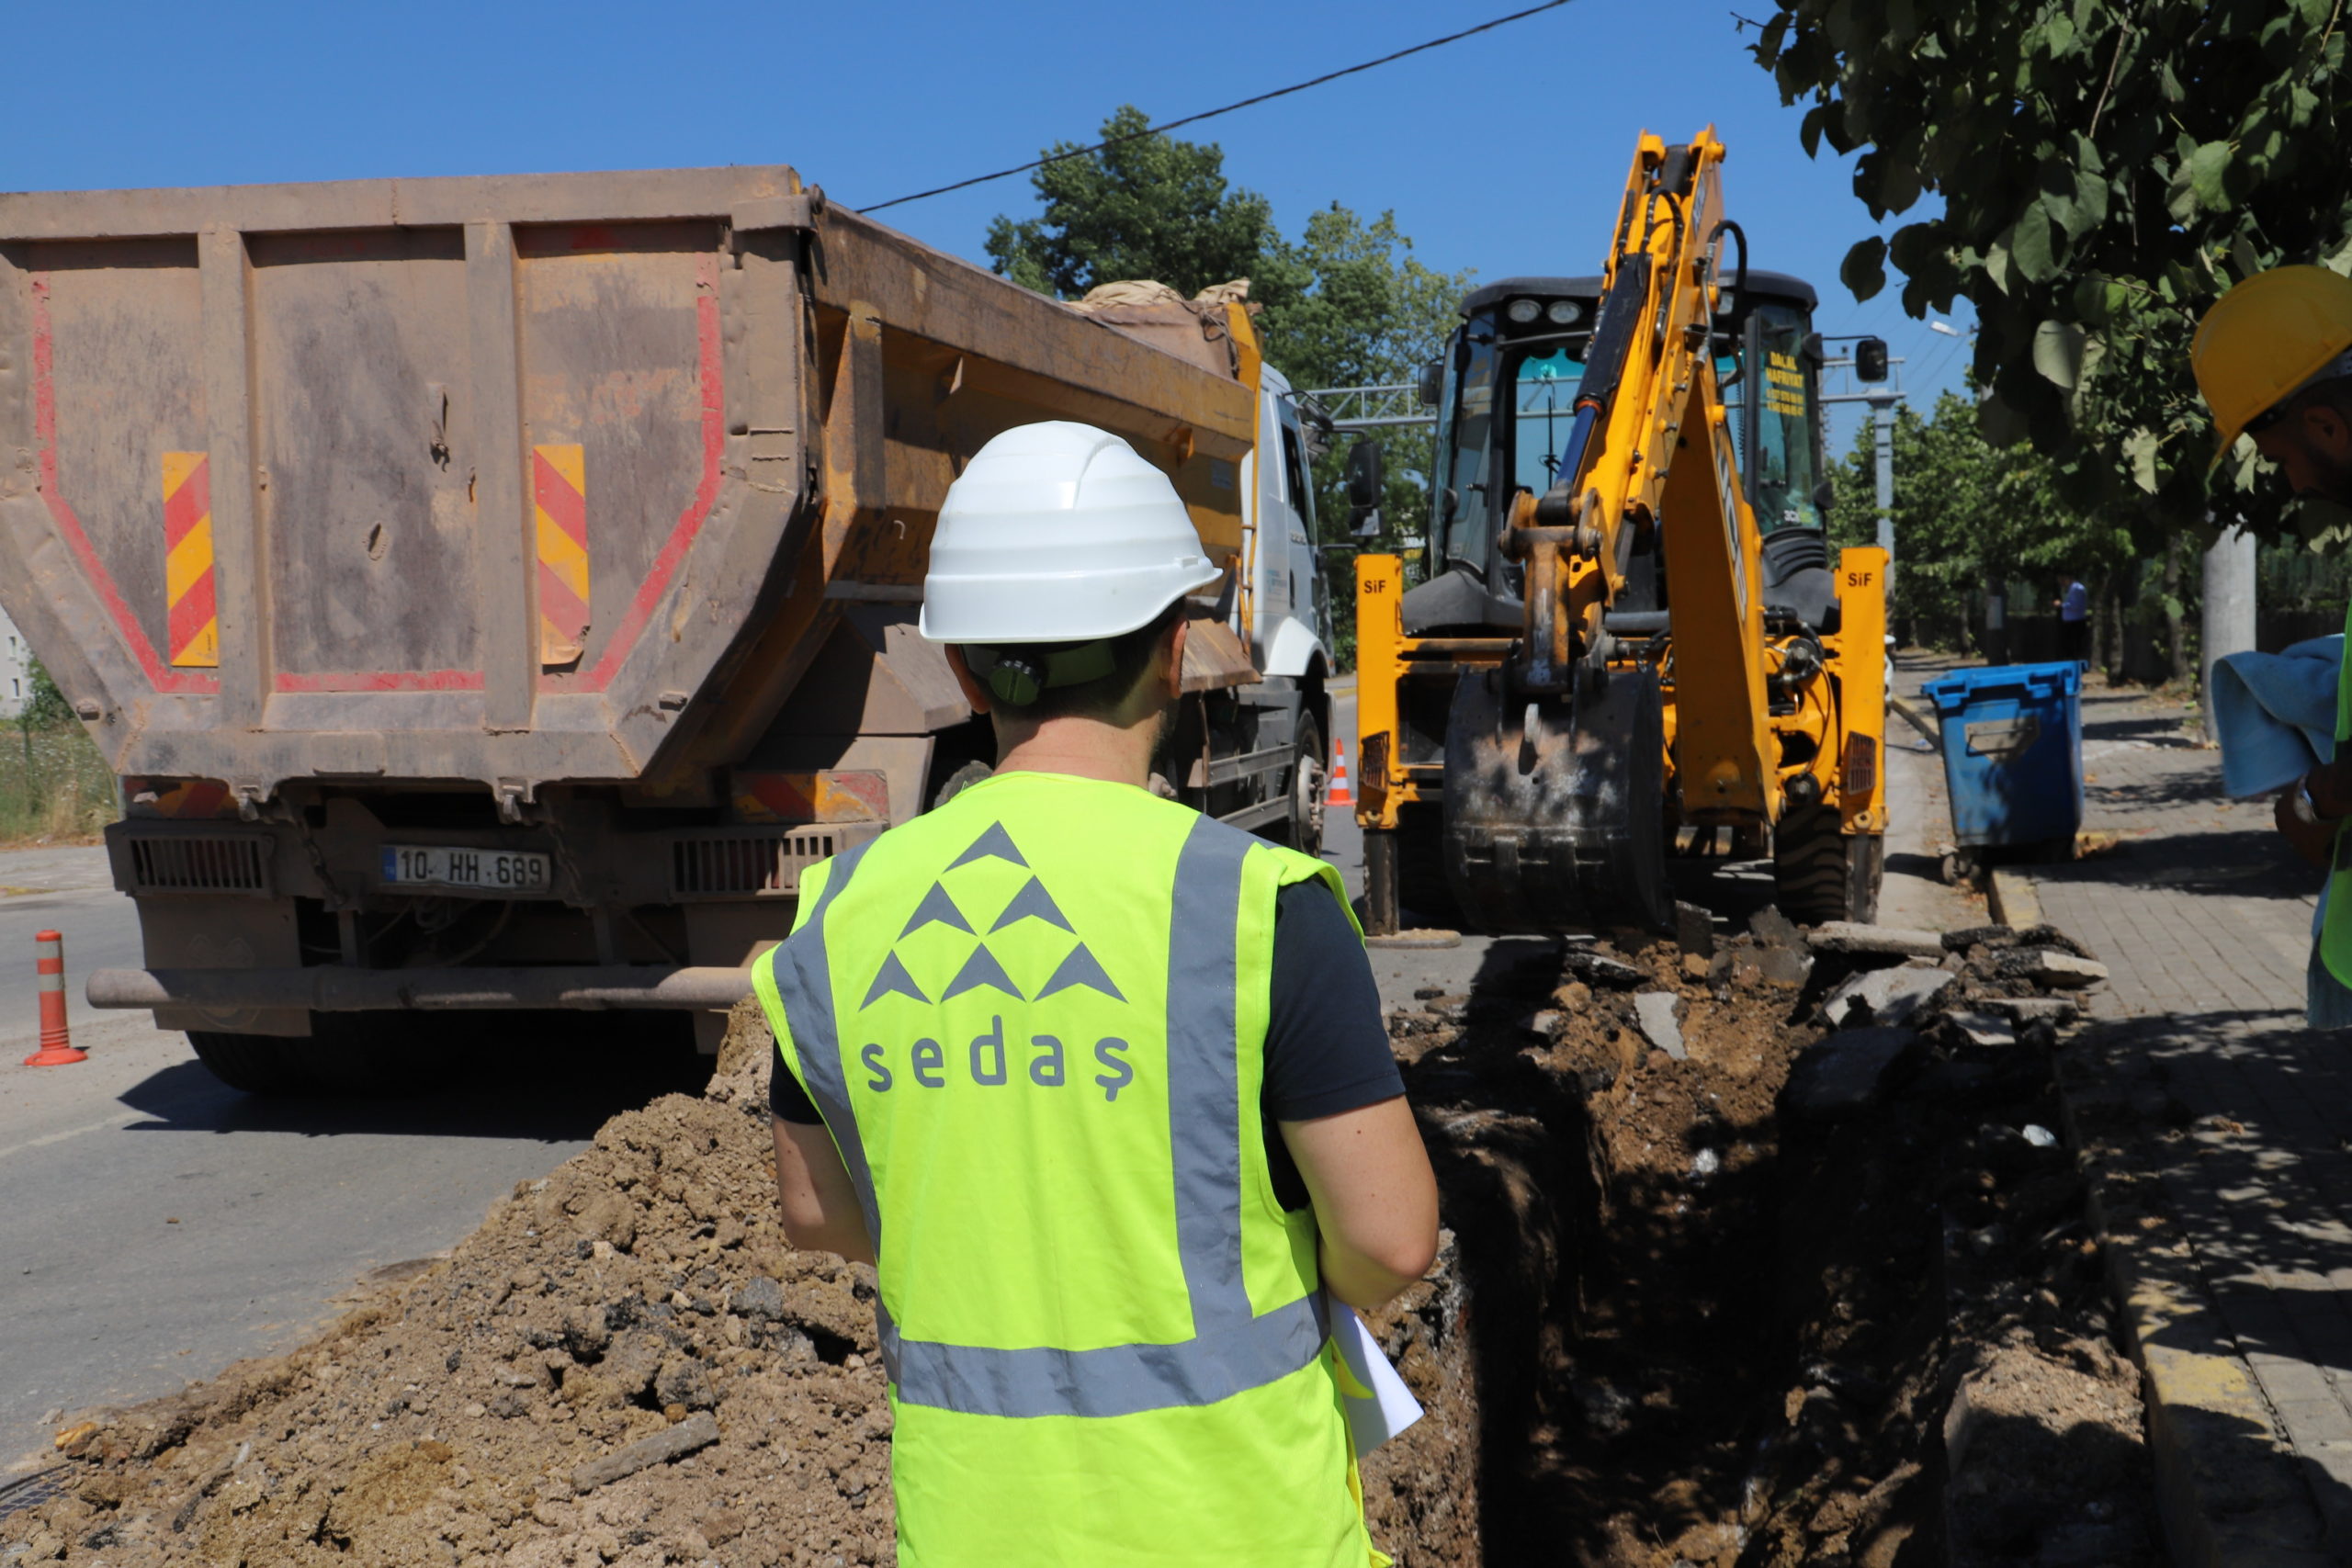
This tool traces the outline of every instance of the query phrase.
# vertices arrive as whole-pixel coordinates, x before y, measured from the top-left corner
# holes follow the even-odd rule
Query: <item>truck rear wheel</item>
[[[1883,838],[1874,834],[1842,834],[1838,811],[1826,801],[1803,807],[1790,806],[1773,830],[1773,866],[1777,902],[1782,914],[1800,924],[1815,925],[1833,920],[1874,921],[1883,869]]]
[[[248,1094],[268,1096],[311,1092],[316,1087],[301,1065],[301,1054],[312,1044],[309,1041],[274,1036],[193,1031],[187,1036],[201,1064],[226,1086]]]
[[[1302,712],[1299,718],[1291,769],[1286,838],[1289,846],[1309,855],[1320,854],[1324,830],[1325,747],[1320,726],[1313,714]]]

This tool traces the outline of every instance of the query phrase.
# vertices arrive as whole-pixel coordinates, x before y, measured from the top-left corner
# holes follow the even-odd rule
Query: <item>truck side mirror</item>
[[[1381,443],[1372,439],[1363,439],[1354,444],[1348,453],[1345,471],[1349,502],[1351,508],[1359,513],[1377,508],[1384,498],[1384,456]]]
[[[1884,340],[1875,337],[1863,337],[1856,343],[1853,353],[1853,368],[1856,378],[1864,383],[1883,383],[1889,378],[1888,346]]]
[[[1419,400],[1421,405],[1434,407],[1441,400],[1443,368],[1442,360],[1433,359],[1420,367],[1418,388]]]

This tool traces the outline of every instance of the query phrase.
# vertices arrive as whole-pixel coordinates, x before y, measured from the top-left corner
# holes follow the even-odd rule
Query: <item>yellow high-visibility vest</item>
[[[1312,1212],[1285,1213],[1271,1185],[1260,1108],[1278,889],[1318,875],[1345,901],[1332,868],[1128,786],[1050,773],[1010,773],[966,789],[946,805],[808,872],[793,935],[754,965],[755,985],[787,1068],[821,1112],[856,1188],[878,1255],[877,1319],[894,1414],[893,1480],[904,1568],[1087,1568],[1211,1563],[1265,1568],[1358,1568],[1374,1562],[1322,1314]]]

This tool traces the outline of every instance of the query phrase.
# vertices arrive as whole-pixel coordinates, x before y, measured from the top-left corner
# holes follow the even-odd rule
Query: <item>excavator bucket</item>
[[[1619,670],[1596,693],[1567,700],[1514,697],[1500,691],[1501,680],[1486,674],[1464,675],[1457,684],[1450,712],[1445,753],[1444,857],[1448,878],[1459,906],[1490,931],[1546,933],[1627,926],[1663,931],[1671,910],[1665,864],[1662,700],[1657,676],[1648,671]]]

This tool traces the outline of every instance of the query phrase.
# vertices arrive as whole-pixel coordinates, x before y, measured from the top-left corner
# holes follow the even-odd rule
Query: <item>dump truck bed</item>
[[[960,460],[996,430],[1035,417],[1083,418],[1123,433],[1169,465],[1215,553],[1239,540],[1235,470],[1255,434],[1253,388],[1165,353],[825,202],[781,167],[0,197],[0,439],[26,457],[0,478],[0,595],[121,774],[219,780],[250,806],[293,779],[471,782],[523,801],[549,781],[614,782],[684,798],[763,731],[852,602],[911,602],[938,502]]]

